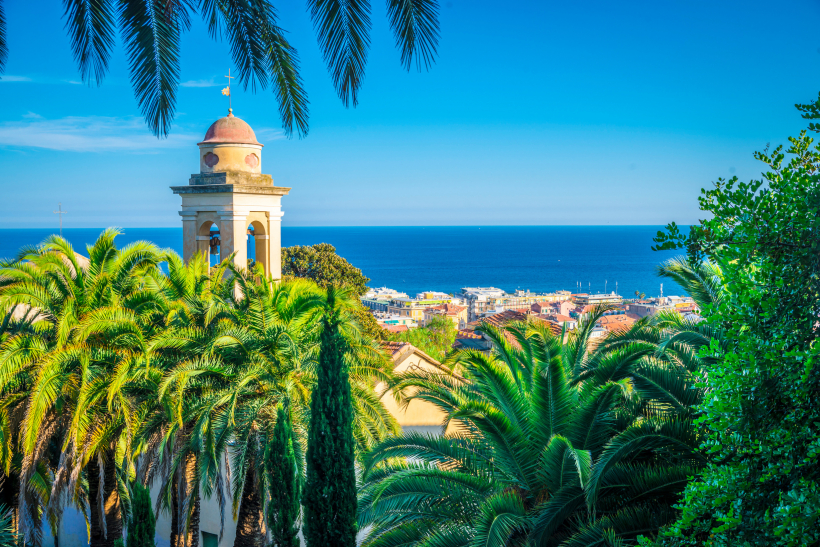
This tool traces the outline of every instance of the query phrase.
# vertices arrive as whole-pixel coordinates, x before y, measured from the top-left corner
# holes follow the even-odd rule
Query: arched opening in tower
[[[209,239],[208,243],[209,251],[209,263],[212,268],[221,262],[221,240],[219,227],[216,224],[212,223],[209,229]]]
[[[266,275],[269,275],[269,235],[266,233],[265,226],[260,222],[256,220],[249,224],[247,230],[248,236],[247,245],[248,267],[251,268],[257,264],[262,264]]]

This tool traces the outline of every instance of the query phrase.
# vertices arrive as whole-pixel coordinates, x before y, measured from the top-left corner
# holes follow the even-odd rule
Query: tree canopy
[[[766,169],[761,179],[746,181],[718,179],[713,188],[702,192],[700,208],[710,216],[685,234],[673,222],[655,238],[659,249],[685,248],[693,258],[705,257],[721,268],[721,299],[702,309],[708,325],[723,332],[724,343],[708,345],[701,353],[710,363],[703,381],[708,394],[698,408],[699,422],[706,432],[701,447],[710,460],[704,472],[688,485],[684,495],[681,518],[656,541],[660,545],[754,546],[759,545],[817,545],[820,540],[820,407],[816,404],[820,386],[820,369],[817,364],[820,301],[820,148],[805,129],[786,146],[755,153]],[[806,119],[820,118],[820,98],[812,104],[796,105]],[[818,131],[820,127],[810,122],[809,131]]]

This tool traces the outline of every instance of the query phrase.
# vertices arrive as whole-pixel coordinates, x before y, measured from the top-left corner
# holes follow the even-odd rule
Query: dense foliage
[[[579,327],[562,340],[542,322],[509,323],[502,330],[486,324],[476,329],[494,342],[491,355],[473,351],[459,351],[442,365],[441,371],[411,370],[397,378],[395,387],[409,393],[408,400],[420,399],[438,407],[445,417],[443,437],[413,434],[387,439],[368,455],[360,498],[360,527],[371,526],[366,547],[390,547],[399,545],[504,547],[510,545],[573,546],[634,544],[640,534],[650,534],[677,517],[673,508],[689,476],[697,473],[703,462],[692,410],[703,394],[695,385],[701,365],[696,349],[710,341],[710,332],[672,312],[637,322],[631,330],[614,334],[595,347],[589,342],[593,326],[609,308],[601,307],[581,320]],[[682,262],[668,266],[692,272],[696,270]]]
[[[277,412],[276,423],[271,440],[267,448],[266,464],[270,479],[267,521],[271,538],[271,547],[299,547],[299,522],[301,510],[301,495],[302,467],[296,458],[291,420],[288,409],[281,404]]]
[[[722,300],[704,311],[709,324],[724,331],[724,344],[708,346],[703,355],[713,363],[708,367],[707,396],[700,406],[698,423],[707,431],[701,447],[710,459],[706,471],[686,488],[680,521],[669,528],[657,544],[733,546],[780,545],[817,545],[820,540],[820,406],[816,403],[820,387],[820,370],[817,363],[820,296],[820,149],[805,130],[787,146],[754,154],[767,167],[760,181],[719,180],[713,189],[703,191],[699,206],[710,216],[685,235],[673,224],[656,238],[660,248],[686,248],[693,257],[707,257],[722,268],[724,289]],[[810,105],[797,105],[807,119],[820,118],[820,100]]]
[[[308,246],[295,246],[282,248],[282,275],[284,279],[295,278],[309,279],[325,290],[331,286],[348,288],[360,297],[367,292],[367,283],[371,280],[363,275],[362,271],[337,254],[334,246],[324,243]],[[356,321],[359,325],[362,333],[371,338],[379,340],[384,339],[385,331],[380,327],[370,311],[360,304],[353,311]]]
[[[354,455],[352,405],[347,366],[343,358],[346,342],[340,331],[340,312],[335,305],[336,290],[332,287],[328,290],[327,311],[322,321],[322,328],[317,381],[311,402],[311,413],[306,460],[306,483],[303,501],[304,509],[304,536],[308,547],[356,547],[356,509],[357,501]]]
[[[232,505],[237,525],[235,547],[261,544],[269,479],[263,471],[279,403],[288,400],[297,446],[304,446],[312,391],[316,385],[320,334],[327,293],[306,279],[275,283],[256,272],[238,271],[228,260],[210,270],[205,256],[197,255],[186,264],[181,258],[142,241],[118,250],[114,244],[116,231],[108,230],[89,248],[87,261],[78,256],[64,238],[52,237],[39,247],[22,250],[18,258],[0,263],[0,308],[5,319],[0,323],[0,457],[3,473],[18,478],[2,482],[3,496],[17,500],[18,525],[29,545],[39,545],[44,520],[56,531],[66,503],[86,510],[92,546],[111,545],[122,538],[122,522],[135,511],[130,481],[159,486],[159,507],[171,514],[171,545],[196,547],[199,540],[199,505],[201,497]],[[374,393],[373,386],[390,378],[391,368],[374,341],[363,336],[349,313],[339,313],[339,331],[345,342],[343,358],[349,372],[355,450],[360,454],[396,431],[398,426]],[[349,311],[359,303],[341,291],[335,297],[336,308]]]
[[[457,330],[453,322],[446,318],[442,317],[435,317],[428,325],[398,333],[394,333],[388,336],[388,340],[407,342],[422,350],[436,360],[443,361],[451,350],[456,336]]]
[[[131,486],[132,493],[131,514],[128,525],[128,531],[126,547],[155,547],[155,517],[149,489],[141,484],[136,483]]]
[[[308,101],[300,74],[298,54],[279,25],[277,10],[271,0],[216,1],[66,0],[64,14],[72,51],[83,82],[100,85],[106,76],[118,29],[128,58],[132,86],[146,122],[156,136],[167,136],[173,121],[180,76],[181,35],[191,27],[191,17],[198,15],[206,22],[210,36],[227,40],[240,84],[253,89],[271,87],[277,100],[285,133],[291,135],[294,129],[303,137],[308,131]],[[356,106],[363,79],[370,42],[370,2],[366,0],[333,1],[307,0],[306,4],[316,31],[318,43],[337,92],[344,105]],[[388,0],[387,18],[405,69],[429,67],[435,59],[439,33],[438,0]],[[8,52],[4,12],[0,1],[0,74],[4,73]]]

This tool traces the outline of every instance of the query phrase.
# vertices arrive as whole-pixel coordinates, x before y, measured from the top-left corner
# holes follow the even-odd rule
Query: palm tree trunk
[[[93,457],[87,468],[89,484],[89,500],[91,524],[91,534],[90,547],[114,547],[115,542],[123,537],[121,505],[117,486],[116,467],[112,458],[108,458],[108,463],[104,466],[102,484],[100,484],[100,467]],[[100,487],[102,487],[103,499],[103,509],[105,513],[105,533],[103,533],[102,521],[99,509],[98,499]]]
[[[92,458],[86,468],[88,482],[89,486],[88,493],[89,515],[90,527],[90,545],[100,545],[104,539],[101,524],[98,500],[99,492],[99,467],[96,459]]]
[[[179,528],[179,474],[177,471],[172,478],[171,495],[171,522],[170,547],[179,547],[179,536],[178,532]]]
[[[190,503],[192,504],[191,515],[187,532],[187,536],[186,547],[199,547],[199,538],[200,532],[199,528],[200,520],[200,501],[196,482],[197,478],[196,474],[197,458],[195,454],[190,453],[186,456],[185,463],[186,482],[187,488],[186,494],[189,498],[193,497]]]
[[[238,517],[234,547],[264,547],[262,500],[255,480],[253,467],[249,465],[246,473]]]

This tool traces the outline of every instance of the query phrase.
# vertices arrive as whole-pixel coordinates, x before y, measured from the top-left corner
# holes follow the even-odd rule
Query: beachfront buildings
[[[626,307],[628,312],[634,314],[640,318],[650,316],[662,311],[675,311],[684,316],[688,314],[697,313],[699,310],[692,297],[666,296],[666,297],[653,298],[640,300],[634,302],[628,303]]]
[[[555,302],[569,299],[570,295],[569,291],[560,291],[542,294],[519,290],[514,293],[510,294],[496,287],[464,287],[460,295],[468,309],[468,321],[474,321],[481,317],[510,310],[529,310],[533,304]]]
[[[597,294],[578,293],[572,295],[573,301],[580,306],[594,306],[604,304],[623,304],[623,298],[613,292],[608,294],[601,293]]]

